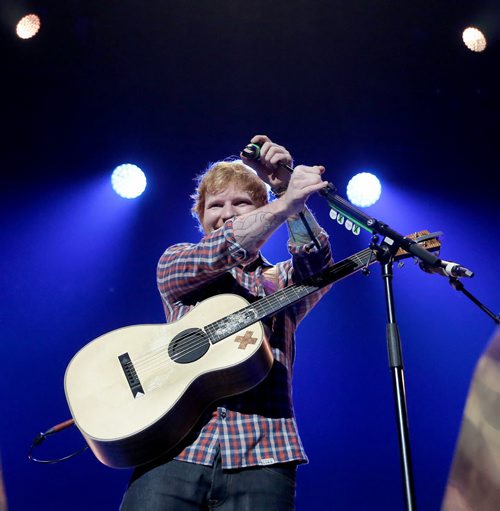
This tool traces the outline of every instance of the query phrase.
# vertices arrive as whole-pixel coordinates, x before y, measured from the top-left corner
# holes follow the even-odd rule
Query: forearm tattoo
[[[279,215],[270,212],[266,212],[258,210],[248,216],[236,218],[233,224],[233,230],[236,240],[240,245],[249,250],[258,250],[274,231],[283,223],[283,219],[279,219]]]

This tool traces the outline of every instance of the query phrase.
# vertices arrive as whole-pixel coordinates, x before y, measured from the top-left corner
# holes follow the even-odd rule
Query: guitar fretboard
[[[279,312],[324,287],[340,280],[360,270],[368,264],[372,264],[376,261],[370,249],[366,249],[353,255],[314,275],[265,297],[261,298],[252,304],[222,319],[216,321],[206,326],[205,331],[213,344],[257,322],[266,317]]]

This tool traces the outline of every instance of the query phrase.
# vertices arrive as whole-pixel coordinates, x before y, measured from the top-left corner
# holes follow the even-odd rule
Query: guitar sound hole
[[[170,358],[175,362],[183,364],[193,362],[201,358],[208,350],[210,346],[210,342],[205,334],[201,329],[193,328],[183,331],[175,336],[169,344],[168,351]]]

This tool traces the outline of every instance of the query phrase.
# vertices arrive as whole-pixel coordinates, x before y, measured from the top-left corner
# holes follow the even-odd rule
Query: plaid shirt
[[[274,358],[274,363],[267,377],[253,389],[213,405],[190,438],[191,443],[175,459],[211,466],[219,449],[223,468],[227,469],[287,462],[307,463],[307,458],[299,437],[292,404],[292,369],[295,353],[295,331],[299,323],[326,292],[326,287],[263,322],[267,331]],[[317,237],[320,249],[313,244],[299,245],[289,242],[289,248],[292,258],[273,267],[259,254],[250,254],[235,241],[232,220],[228,220],[221,228],[207,235],[197,244],[183,243],[172,246],[161,256],[157,270],[157,281],[168,322],[176,321],[193,309],[198,302],[220,293],[233,293],[241,295],[251,302],[323,269],[332,262],[327,235],[323,230]]]

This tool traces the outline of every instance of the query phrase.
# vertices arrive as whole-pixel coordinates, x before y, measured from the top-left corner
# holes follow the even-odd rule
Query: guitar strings
[[[170,358],[174,361],[195,351],[205,344],[204,340],[200,338],[199,332],[195,333],[191,332],[186,334],[181,334],[178,338],[174,338],[176,342],[188,341],[182,347],[182,349],[178,351]],[[154,363],[156,358],[165,355],[161,352],[168,351],[168,346],[161,346],[152,350],[147,354],[137,357],[133,363],[133,366],[140,369],[144,369],[145,365],[150,362]],[[219,320],[205,326],[204,331],[200,329],[212,343],[216,342],[217,336],[217,327],[215,326]],[[256,302],[232,314],[243,313],[247,310],[254,309],[262,309],[262,304]],[[272,299],[267,301],[272,303]],[[257,318],[255,322],[259,321]]]
[[[164,346],[156,349],[156,353],[153,355],[150,353],[145,356],[140,357],[134,362],[128,363],[129,367],[133,367],[137,374],[142,373],[143,376],[148,372],[159,369],[160,367],[169,365],[171,361],[176,361],[194,352],[205,345],[206,345],[206,341],[200,338],[199,333],[191,333],[183,336],[181,339],[188,340],[188,344],[182,346],[182,349],[177,352],[172,356],[168,355],[168,346]],[[188,339],[192,337],[191,341]]]
[[[187,340],[187,343],[177,352],[172,356],[165,356],[168,351],[168,346],[163,346],[159,347],[145,355],[137,357],[134,361],[129,363],[129,366],[134,368],[135,372],[144,375],[148,372],[169,365],[170,361],[176,361],[183,357],[192,353],[206,344],[205,340],[200,339],[199,332],[192,333],[182,335],[175,340],[178,341],[183,341]],[[213,344],[215,339],[217,339],[217,326],[218,321],[205,326],[204,333]],[[243,313],[247,310],[256,309],[257,315],[261,312],[265,311],[264,302],[259,301],[249,306],[234,313]],[[296,294],[295,298],[301,299],[311,293],[309,290],[306,294],[300,294],[299,289],[292,287],[286,288],[286,294]],[[268,305],[273,302],[280,303],[280,298],[276,292],[274,295],[270,295],[265,301]],[[252,323],[248,323],[240,328],[243,329],[261,320],[257,318]],[[222,340],[226,337],[222,338],[217,340]],[[193,339],[189,340],[190,336]]]
[[[172,357],[168,357],[167,362],[171,360],[175,361],[195,351],[204,345],[205,341],[199,338],[199,332],[194,333],[190,332],[189,334],[185,334],[173,339],[177,342],[188,340],[187,343],[183,345],[181,350],[177,351]],[[136,370],[145,370],[147,365],[155,364],[160,356],[165,357],[163,352],[168,351],[168,346],[161,346],[142,356],[137,357],[132,364]],[[220,320],[205,326],[205,333],[200,329],[209,339],[212,343],[217,342],[217,327],[215,326]],[[245,311],[255,309],[258,317],[264,306],[263,301],[258,301],[253,304],[238,311],[232,314],[244,313]],[[280,297],[281,293],[276,293],[265,298],[265,303],[270,305],[273,301],[280,304]],[[296,298],[300,299],[311,293],[309,292],[305,295],[301,295],[297,289],[292,286],[283,290],[288,294],[296,293]],[[256,319],[252,323],[248,323],[240,328],[242,329],[260,320]],[[190,342],[189,337],[193,337]]]
[[[200,331],[204,334],[202,337],[207,337],[210,343],[214,344],[213,334],[218,331],[211,331],[218,322],[218,320],[195,333],[191,332],[173,339],[177,342],[188,341],[182,345],[180,350],[170,357],[165,357],[165,351],[168,352],[169,346],[161,346],[144,355],[137,357],[134,362],[129,363],[135,370],[143,372],[162,365],[166,365],[172,360],[174,362],[196,351],[206,344],[206,339],[200,339]],[[366,255],[371,252],[371,249],[366,249],[360,253],[350,257],[351,260],[356,260],[358,264],[364,261],[361,255]],[[296,287],[292,286],[281,290],[287,293],[295,292],[300,299],[310,294],[309,292],[302,296]],[[257,309],[262,309],[262,305],[259,301],[234,313],[242,313],[246,310]],[[267,297],[266,303],[274,301],[280,303],[281,293],[276,293]],[[241,328],[243,329],[253,323],[251,323]],[[260,321],[256,318],[255,322]]]
[[[204,330],[200,328],[198,332],[191,332],[174,338],[176,342],[186,341],[179,351],[175,352],[175,354],[166,358],[164,352],[168,352],[169,346],[161,346],[152,350],[146,354],[138,357],[130,364],[137,370],[143,371],[152,367],[159,361],[164,361],[168,363],[171,360],[175,361],[194,352],[206,344],[206,339],[200,337],[200,331],[203,335],[201,336],[207,338],[212,344],[225,338],[217,339],[217,329],[216,325],[218,321],[215,322],[205,326]],[[242,313],[247,310],[256,309],[262,309],[262,304],[255,303],[234,313]],[[242,329],[261,320],[256,318],[252,323],[248,323],[242,326]]]
[[[206,342],[199,342],[199,333],[196,334],[192,333],[182,335],[174,339],[178,342],[187,341],[187,344],[183,344],[183,351],[177,351],[173,357],[168,357],[168,360],[176,361],[181,357],[186,355],[193,351],[200,348]],[[150,362],[154,362],[156,358],[164,357],[164,352],[168,352],[169,345],[165,345],[154,349],[144,355],[139,356],[134,360],[133,365],[136,368],[142,368]]]
[[[131,361],[129,365],[133,367],[138,372],[144,372],[153,368],[157,369],[160,365],[168,365],[171,359],[174,362],[194,352],[206,344],[206,339],[200,338],[200,331],[204,334],[203,337],[208,337],[209,342],[212,344],[225,338],[217,339],[217,329],[216,325],[220,320],[205,326],[205,328],[197,332],[191,332],[174,338],[176,342],[186,341],[181,348],[174,355],[166,357],[166,352],[168,352],[169,346],[161,346],[152,350],[147,354],[137,357],[133,362]],[[234,313],[244,313],[245,311],[255,309],[259,315],[263,308],[263,303],[256,302]],[[273,295],[268,297],[265,303],[279,302],[278,298]],[[241,329],[245,328],[261,320],[257,318],[252,323],[248,323],[242,326]],[[286,291],[296,291],[289,287]]]
[[[215,335],[217,330],[213,331],[213,325],[217,323],[217,321],[206,326],[204,330],[200,328],[198,332],[192,332],[175,337],[170,343],[175,339],[175,342],[180,342],[187,341],[182,345],[180,350],[175,352],[175,354],[171,357],[169,356],[167,360],[171,360],[176,361],[185,356],[195,351],[206,344],[206,340],[202,338],[200,340],[200,332],[204,335],[201,337],[208,337],[209,342],[214,343],[214,333]],[[134,368],[140,369],[144,369],[147,364],[154,361],[161,356],[163,361],[164,353],[162,352],[168,351],[169,345],[165,346],[161,346],[152,350],[147,354],[137,357],[133,363]],[[248,308],[244,308],[237,312],[245,311]]]
[[[170,360],[175,361],[199,349],[206,343],[204,339],[200,339],[200,331],[209,338],[209,343],[214,344],[214,338],[210,339],[215,333],[215,343],[225,338],[217,339],[217,331],[215,326],[220,320],[205,326],[205,330],[200,328],[198,332],[181,335],[175,340],[178,342],[185,341],[192,337],[192,340],[183,345],[181,350],[177,352],[173,356],[165,357],[162,352],[168,351],[169,346],[162,346],[153,350],[145,355],[140,356],[132,363],[128,364],[136,370],[144,371],[153,367],[157,368],[159,363],[160,366],[168,364]],[[359,266],[356,271],[367,263],[374,263],[375,261],[366,260],[365,256],[372,253],[372,249],[368,248],[354,255],[347,259],[339,262],[337,268],[341,268],[342,263],[346,263],[349,261],[355,261]],[[272,303],[273,300],[280,303],[280,299],[283,294],[294,292],[297,294],[296,298],[301,299],[311,293],[311,290],[301,296],[296,286],[291,286],[288,288],[282,289],[283,293],[278,292],[265,298],[265,303]],[[242,313],[246,310],[257,309],[262,308],[264,301],[259,301],[232,314]],[[255,321],[246,325],[241,328],[242,329],[260,320],[256,319]],[[209,329],[215,329],[212,333]]]

